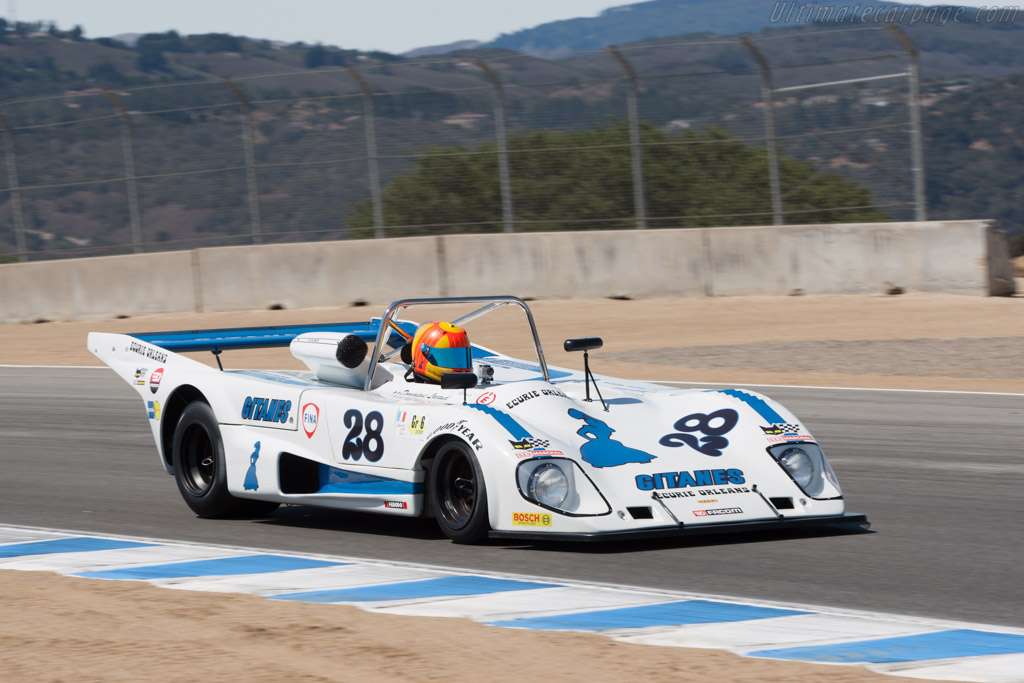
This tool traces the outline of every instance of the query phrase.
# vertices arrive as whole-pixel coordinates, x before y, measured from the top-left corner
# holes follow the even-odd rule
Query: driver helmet
[[[440,383],[442,373],[469,372],[473,369],[471,347],[466,330],[449,322],[430,322],[420,326],[413,337],[412,348],[412,367],[415,378],[425,381]]]

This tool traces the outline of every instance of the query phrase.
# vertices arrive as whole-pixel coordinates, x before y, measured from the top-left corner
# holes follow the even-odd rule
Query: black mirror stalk
[[[609,411],[608,405],[604,400],[597,383],[589,367],[589,350],[598,349],[603,346],[603,341],[601,338],[593,337],[591,338],[578,338],[565,340],[563,347],[567,352],[578,351],[583,350],[585,374],[585,402],[591,402],[590,391],[590,383],[592,382],[601,402],[605,412]]]

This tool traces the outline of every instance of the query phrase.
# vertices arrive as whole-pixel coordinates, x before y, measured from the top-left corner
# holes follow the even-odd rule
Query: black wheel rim
[[[217,472],[217,459],[211,436],[203,425],[195,423],[186,427],[181,440],[181,453],[182,481],[187,490],[195,496],[201,496],[206,494],[212,486]]]
[[[456,450],[448,453],[442,462],[441,476],[439,480],[440,494],[440,508],[442,516],[449,525],[455,528],[463,527],[469,522],[476,505],[477,482],[473,465],[468,456],[460,451]]]

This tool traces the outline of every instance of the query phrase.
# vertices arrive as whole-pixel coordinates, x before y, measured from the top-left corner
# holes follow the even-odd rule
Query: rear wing
[[[359,336],[369,344],[374,344],[380,328],[380,317],[366,322],[334,323],[309,325],[271,326],[133,333],[127,335],[162,349],[179,353],[185,352],[206,351],[218,354],[225,350],[266,348],[288,346],[295,337],[308,332],[334,332]],[[395,321],[411,336],[416,330],[415,322]],[[400,341],[396,339],[391,343],[400,345]]]

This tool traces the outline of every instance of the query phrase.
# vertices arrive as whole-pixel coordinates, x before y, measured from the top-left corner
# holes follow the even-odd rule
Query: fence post
[[[374,237],[379,239],[384,237],[384,222],[380,182],[375,127],[375,117],[373,99],[373,93],[369,86],[359,73],[352,66],[347,66],[346,70],[361,89],[364,97],[364,125],[366,141],[371,199],[374,221]]]
[[[635,217],[637,229],[647,229],[647,222],[643,169],[638,120],[638,107],[637,102],[638,88],[636,75],[631,65],[615,46],[608,46],[608,50],[622,67],[626,74],[628,82],[627,113],[630,138]]]
[[[245,158],[248,200],[250,214],[252,235],[252,243],[257,244],[262,244],[262,231],[254,149],[254,125],[251,105],[243,91],[228,77],[223,77],[223,81],[236,97],[242,106],[243,142]]]
[[[108,89],[104,89],[104,93],[116,109],[120,119],[123,157],[125,169],[127,198],[130,218],[130,226],[134,253],[142,253],[144,249],[141,221],[137,192],[130,115],[118,98]]]
[[[740,41],[746,49],[750,51],[760,66],[762,77],[762,100],[765,108],[764,120],[769,169],[769,180],[773,220],[773,225],[784,225],[784,220],[776,145],[773,98],[773,86],[770,67],[765,57],[747,37],[741,37]]]
[[[28,256],[24,230],[24,221],[21,203],[21,195],[18,176],[14,143],[13,130],[7,118],[0,113],[0,124],[3,128],[6,166],[14,226],[17,253],[20,262],[28,262]]]
[[[906,50],[908,55],[908,104],[911,134],[911,154],[914,201],[915,207],[915,221],[927,221],[925,180],[920,115],[918,52],[912,41],[893,23],[886,26],[891,30]]]
[[[499,181],[502,203],[503,224],[505,233],[515,232],[513,206],[508,159],[506,127],[505,126],[505,106],[503,88],[497,76],[481,58],[477,58],[473,61],[485,74],[491,82],[495,91],[495,131],[498,153]]]

